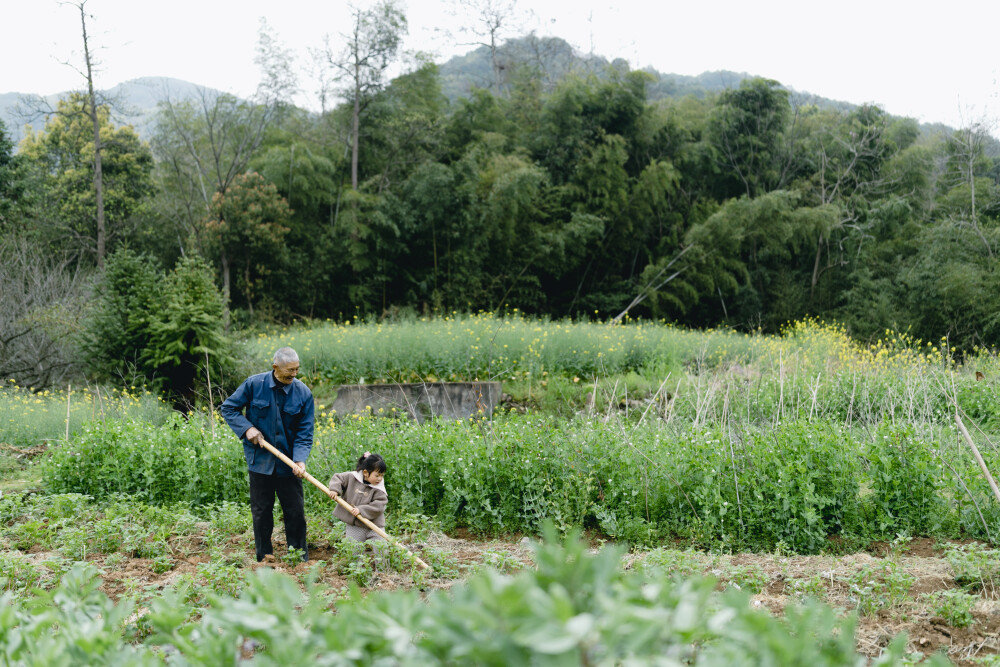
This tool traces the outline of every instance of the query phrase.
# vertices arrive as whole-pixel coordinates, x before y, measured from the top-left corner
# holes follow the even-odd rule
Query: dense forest
[[[300,109],[288,102],[299,83],[285,51],[261,30],[262,88],[252,100],[206,91],[194,99],[162,101],[149,142],[128,125],[115,125],[111,107],[85,90],[62,99],[43,125],[15,147],[9,128],[0,126],[0,223],[3,291],[0,375],[44,386],[64,375],[83,351],[91,370],[132,355],[138,367],[198,355],[213,346],[184,328],[221,319],[227,329],[305,318],[377,317],[509,309],[540,316],[607,319],[623,313],[699,327],[775,330],[790,319],[812,316],[840,321],[859,339],[893,328],[967,349],[999,344],[1000,160],[985,122],[934,134],[872,105],[848,108],[812,104],[771,79],[747,78],[726,89],[696,95],[621,62],[545,55],[548,41],[530,37],[497,49],[480,48],[482,77],[463,94],[428,61],[390,80],[406,17],[390,2],[356,14],[357,30],[343,53],[328,52],[319,112]],[[111,349],[93,332],[140,332],[146,341]],[[173,353],[148,341],[181,336]]]

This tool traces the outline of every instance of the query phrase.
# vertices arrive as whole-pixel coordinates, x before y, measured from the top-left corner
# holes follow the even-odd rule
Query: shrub
[[[889,442],[905,437],[908,456],[929,462],[923,469],[899,465],[869,466],[882,476],[873,481],[861,464],[865,445],[851,431],[827,424],[799,422],[732,433],[718,428],[649,424],[625,427],[619,424],[506,414],[487,422],[439,420],[426,424],[371,418],[351,418],[340,423],[320,418],[308,469],[319,478],[354,468],[357,456],[365,450],[381,453],[388,460],[389,515],[428,515],[447,531],[461,526],[481,535],[533,534],[548,520],[564,531],[574,527],[598,527],[615,539],[635,545],[652,545],[676,536],[704,546],[772,551],[779,545],[791,552],[814,553],[827,548],[832,534],[851,542],[887,531],[873,510],[887,489],[897,489],[910,504],[902,505],[907,527],[932,531],[962,511],[962,498],[931,458],[936,442],[905,429],[884,431]],[[132,420],[97,422],[84,427],[72,442],[53,447],[42,465],[42,477],[51,493],[83,493],[99,499],[121,492],[155,504],[216,504],[228,501],[245,507],[247,475],[240,444],[224,426],[213,435],[201,420],[175,415],[159,426]],[[311,510],[333,512],[328,497],[309,488],[305,499]],[[222,507],[212,522],[246,525],[246,518]],[[923,488],[905,489],[897,477],[912,485],[917,474],[926,476]]]
[[[162,277],[161,268],[151,256],[137,254],[124,247],[108,257],[104,274],[95,286],[92,304],[86,316],[80,342],[90,371],[98,379],[117,380],[131,371],[143,376],[144,367],[142,357],[150,344],[150,319],[156,311]]]
[[[198,257],[182,258],[171,272],[164,273],[154,259],[123,248],[109,257],[105,273],[95,288],[95,297],[81,336],[81,344],[91,373],[100,380],[135,379],[189,400],[195,386],[205,374],[206,353],[213,364],[217,377],[231,359],[230,343],[223,333],[223,298],[215,286],[211,268]]]
[[[868,467],[868,478],[871,492],[866,498],[874,530],[873,537],[882,539],[899,533],[926,534],[940,527],[946,507],[940,492],[943,467],[929,447],[917,439],[912,427],[884,427],[877,432],[865,451]]]
[[[53,448],[42,464],[43,480],[50,493],[84,493],[95,498],[108,498],[115,494],[126,494],[150,503],[169,504],[181,501],[204,504],[226,501],[244,501],[248,494],[248,478],[240,446],[231,433],[222,430],[214,437],[196,420],[187,420],[177,413],[160,426],[133,420],[94,422],[79,431],[72,442]]]

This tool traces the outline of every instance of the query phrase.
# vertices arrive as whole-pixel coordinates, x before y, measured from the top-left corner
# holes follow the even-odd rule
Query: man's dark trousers
[[[303,558],[308,559],[306,539],[306,523],[304,513],[304,499],[302,481],[298,477],[262,474],[249,471],[251,508],[257,561],[262,561],[265,555],[272,553],[271,538],[274,526],[273,513],[274,499],[277,495],[283,514],[287,545],[302,550]]]

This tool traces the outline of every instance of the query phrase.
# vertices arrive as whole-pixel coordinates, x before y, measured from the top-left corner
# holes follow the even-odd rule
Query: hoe
[[[369,520],[359,514],[357,518],[366,526],[394,546],[398,547],[423,569],[430,569],[430,566]],[[308,473],[304,473],[304,478],[318,488],[325,494],[347,510],[353,513],[354,507],[340,496],[334,496],[327,486]],[[276,457],[291,468],[295,470],[296,466],[293,461],[265,440],[261,439],[261,445]]]

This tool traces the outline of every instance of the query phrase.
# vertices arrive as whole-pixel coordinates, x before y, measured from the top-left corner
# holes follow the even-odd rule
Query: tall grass
[[[303,368],[311,377],[338,383],[455,380],[508,380],[546,373],[587,378],[637,370],[671,369],[706,352],[717,357],[751,355],[755,338],[722,331],[695,332],[659,323],[630,322],[624,326],[586,322],[532,320],[516,314],[504,316],[490,314],[462,315],[433,319],[421,318],[389,325],[356,321],[327,322],[312,328],[290,328],[259,335],[251,344],[251,350],[264,362],[278,346],[295,346],[303,361]]]
[[[736,418],[756,424],[786,420],[831,420],[845,424],[938,423],[952,413],[955,398],[975,421],[992,424],[1000,421],[1000,402],[997,389],[997,357],[980,353],[958,366],[945,340],[932,343],[915,340],[904,333],[885,331],[883,337],[867,345],[854,341],[841,326],[812,320],[791,323],[777,336],[718,331],[696,332],[661,323],[629,321],[623,324],[533,320],[517,315],[482,314],[431,319],[416,319],[389,325],[354,321],[280,330],[258,336],[250,348],[263,364],[277,346],[291,345],[299,349],[307,382],[365,383],[489,379],[535,388],[556,378],[568,379],[577,388],[566,396],[582,404],[586,386],[591,407],[629,405],[629,399],[654,400],[662,417],[702,424]],[[636,397],[625,393],[636,388],[625,374],[643,378],[652,387]],[[976,381],[976,370],[982,372],[983,381]]]
[[[65,438],[67,430],[71,436],[86,423],[94,421],[112,421],[131,418],[159,424],[169,416],[171,409],[160,397],[147,391],[131,388],[124,390],[94,386],[32,392],[9,381],[0,387],[0,442],[20,447],[28,447],[40,444],[44,441]]]

